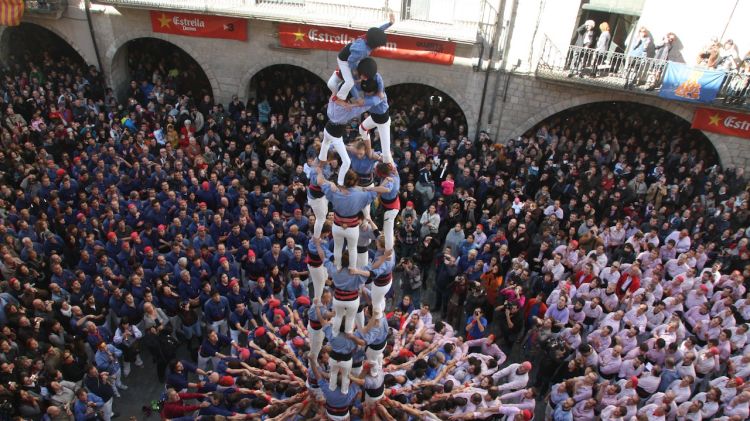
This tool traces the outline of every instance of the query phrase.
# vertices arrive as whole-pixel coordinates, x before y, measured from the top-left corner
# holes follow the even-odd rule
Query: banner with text
[[[726,111],[702,108],[698,108],[695,112],[691,127],[697,129],[738,137],[750,139],[750,115]]]
[[[680,63],[669,62],[664,75],[664,81],[660,90],[660,96],[666,98],[694,102],[710,102],[714,100],[718,93],[725,76],[724,72],[720,71],[690,67]]]
[[[206,15],[175,12],[161,12],[151,11],[150,14],[152,29],[155,32],[196,37],[216,38],[243,41],[247,41],[247,20],[239,18]]]
[[[366,32],[343,28],[339,28],[279,23],[278,28],[279,41],[282,48],[317,49],[338,51],[358,37],[363,36]],[[373,52],[372,56],[400,60],[413,61],[445,65],[452,65],[455,55],[455,43],[446,41],[432,40],[388,34],[388,42],[386,46],[379,48]]]

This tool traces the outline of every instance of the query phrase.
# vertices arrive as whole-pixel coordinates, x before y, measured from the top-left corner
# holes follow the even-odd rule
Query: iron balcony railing
[[[223,14],[267,20],[350,27],[358,29],[364,29],[377,23],[386,21],[390,12],[394,13],[398,22],[393,31],[400,34],[452,40],[472,43],[476,41],[478,31],[482,25],[488,25],[482,13],[487,9],[485,4],[494,0],[221,0],[92,0],[97,3],[115,6],[136,8],[176,10],[199,13]]]
[[[620,90],[637,91],[646,94],[658,95],[668,61],[642,57],[636,57],[614,51],[598,52],[593,49],[570,45],[564,54],[547,37],[536,67],[536,76],[543,78]],[[727,72],[713,105],[746,109],[750,107],[750,75],[745,71]]]
[[[728,107],[750,109],[750,72],[746,71],[741,71],[728,73],[723,83],[718,96],[722,104]]]
[[[59,18],[62,13],[66,9],[68,4],[67,0],[24,0],[24,7],[25,13],[31,13],[35,15],[50,16],[55,16]]]

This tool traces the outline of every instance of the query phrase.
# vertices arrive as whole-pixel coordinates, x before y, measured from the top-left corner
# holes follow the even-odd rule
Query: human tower
[[[365,411],[376,411],[384,393],[383,356],[389,329],[384,315],[386,296],[392,285],[392,273],[395,265],[394,240],[394,224],[400,208],[399,198],[400,180],[390,149],[390,120],[383,80],[370,53],[386,44],[385,30],[393,24],[392,15],[390,22],[367,31],[366,35],[345,46],[337,56],[338,67],[327,83],[332,94],[327,107],[328,120],[317,160],[309,166],[308,202],[315,215],[314,234],[308,246],[307,258],[313,290],[313,302],[308,312],[308,332],[310,347],[306,385],[310,394],[325,407],[326,415],[333,420],[346,420],[361,387],[365,398]],[[347,126],[365,112],[370,114],[359,126],[359,138],[352,144],[346,145],[343,138]],[[382,234],[371,218],[370,206],[377,197],[385,212]],[[328,181],[332,171],[329,162],[334,157],[332,147],[341,162],[336,181]],[[373,151],[368,132],[376,128],[380,139],[381,152]],[[319,358],[325,338],[330,349],[324,364]],[[330,203],[334,214],[332,224],[326,222]],[[371,241],[377,245],[372,261],[369,254]],[[325,289],[329,277],[332,281],[332,294]],[[331,236],[333,240],[333,252],[326,245]],[[369,318],[364,317],[367,307]]]

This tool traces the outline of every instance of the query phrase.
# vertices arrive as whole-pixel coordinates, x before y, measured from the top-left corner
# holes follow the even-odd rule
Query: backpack
[[[179,342],[177,338],[171,334],[161,334],[158,339],[159,343],[159,348],[162,358],[166,361],[170,361],[176,357],[177,349]]]

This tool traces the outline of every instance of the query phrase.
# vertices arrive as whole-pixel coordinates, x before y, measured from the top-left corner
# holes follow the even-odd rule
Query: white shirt
[[[493,382],[497,384],[499,379],[505,378],[505,382],[497,387],[499,391],[503,391],[510,390],[514,391],[525,387],[529,381],[528,372],[520,375],[517,371],[521,364],[517,363],[514,363],[499,371],[492,375]]]
[[[670,240],[674,240],[675,244],[675,248],[678,253],[683,253],[687,252],[690,248],[691,244],[691,240],[689,235],[682,238],[680,238],[680,231],[675,230],[666,237],[665,242],[666,244]]]
[[[719,408],[719,403],[717,402],[707,400],[706,392],[702,392],[697,394],[693,398],[694,400],[698,400],[703,402],[703,406],[701,412],[704,418],[710,418],[718,412]]]

